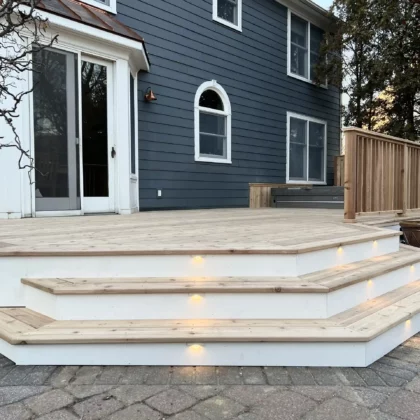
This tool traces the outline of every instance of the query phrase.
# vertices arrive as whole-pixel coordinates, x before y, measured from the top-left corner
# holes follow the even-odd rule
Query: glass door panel
[[[82,109],[83,153],[84,189],[84,197],[108,197],[109,193],[108,176],[109,176],[108,165],[108,121],[107,111],[108,107],[107,100],[107,67],[99,64],[83,61],[82,64]]]
[[[83,201],[84,211],[88,213],[105,212],[111,212],[115,210],[115,206],[113,198],[114,161],[116,156],[116,152],[112,142],[112,117],[110,113],[112,106],[112,65],[106,61],[90,58],[84,58],[81,63],[81,98],[82,110],[81,114],[82,124],[83,174]]]
[[[34,115],[35,177],[35,211],[58,211],[81,210],[81,204],[79,182],[79,154],[77,142],[77,55],[55,49],[44,49],[34,55],[33,89]]]

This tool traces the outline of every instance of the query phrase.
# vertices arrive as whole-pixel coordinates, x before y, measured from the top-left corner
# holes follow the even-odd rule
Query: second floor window
[[[240,31],[242,30],[242,0],[213,0],[213,20]]]
[[[100,8],[112,13],[116,13],[116,6],[117,0],[80,0],[84,3]]]
[[[323,38],[323,31],[305,20],[297,16],[289,11],[289,56],[288,71],[289,75],[311,82],[315,80],[315,68],[319,59],[321,46]]]

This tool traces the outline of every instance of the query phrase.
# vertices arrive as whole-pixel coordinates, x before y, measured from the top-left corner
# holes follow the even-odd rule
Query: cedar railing
[[[354,221],[357,215],[369,213],[392,212],[405,214],[409,210],[420,209],[420,144],[410,141],[352,127],[344,129],[345,141],[345,174],[344,178],[345,198],[345,221]]]

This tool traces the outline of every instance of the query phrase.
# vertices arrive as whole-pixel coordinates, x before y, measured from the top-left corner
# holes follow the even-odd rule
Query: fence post
[[[344,216],[345,222],[355,222],[356,218],[356,203],[357,181],[357,168],[356,164],[357,146],[357,132],[349,130],[350,131],[345,131],[345,153],[344,196]]]
[[[403,184],[402,188],[403,196],[403,214],[407,214],[408,204],[408,171],[409,167],[408,150],[408,145],[404,143],[404,148],[403,169]]]

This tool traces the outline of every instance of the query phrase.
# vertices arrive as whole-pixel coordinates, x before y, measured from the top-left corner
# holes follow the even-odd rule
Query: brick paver
[[[41,366],[16,366],[0,354],[0,420],[7,420],[235,420],[292,420],[296,419],[311,420],[420,420],[420,335],[413,338],[368,368],[193,367],[111,367],[69,366],[63,367]]]

